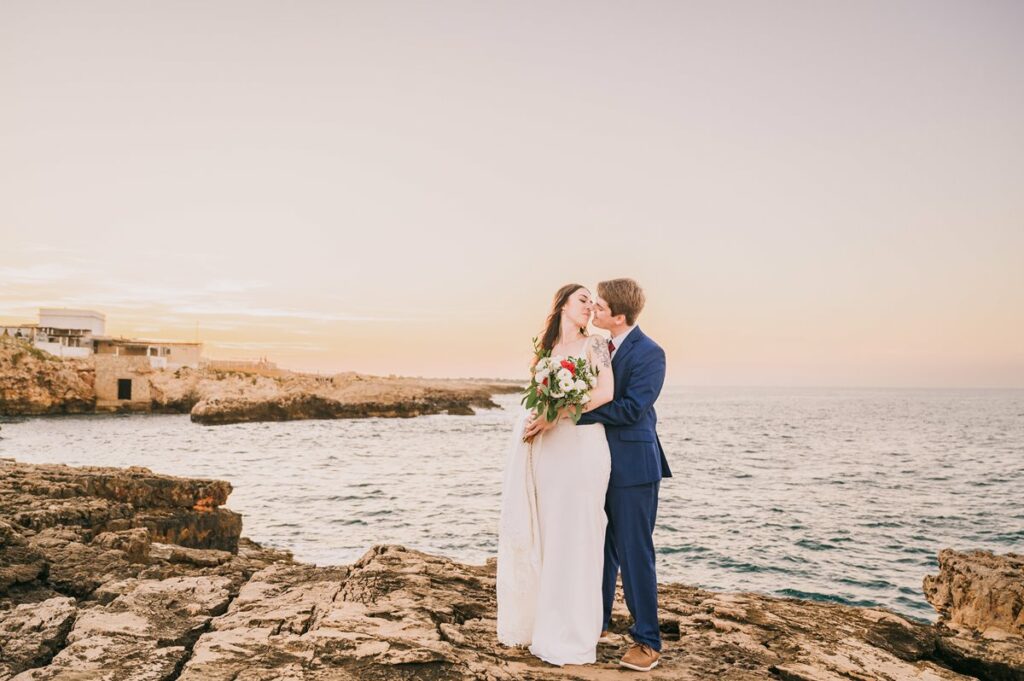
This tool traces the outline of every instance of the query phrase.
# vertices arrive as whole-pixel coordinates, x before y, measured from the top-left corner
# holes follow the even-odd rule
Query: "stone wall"
[[[149,409],[151,404],[151,393],[149,377],[153,371],[148,357],[103,355],[96,355],[94,359],[96,376],[95,382],[97,410],[128,408],[142,410]],[[131,400],[118,400],[118,379],[131,379]]]

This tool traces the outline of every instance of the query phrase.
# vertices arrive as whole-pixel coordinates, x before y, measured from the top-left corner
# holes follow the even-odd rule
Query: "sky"
[[[5,2],[0,6],[0,324],[34,320],[41,305],[93,309],[106,313],[108,333],[202,342],[210,358],[267,358],[294,370],[436,376],[521,377],[555,289],[629,275],[641,282],[649,298],[639,325],[666,349],[670,385],[1024,387],[1024,2],[828,2],[262,2]]]

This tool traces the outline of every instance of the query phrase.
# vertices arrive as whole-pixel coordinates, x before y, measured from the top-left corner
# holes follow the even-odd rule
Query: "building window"
[[[131,400],[132,396],[132,379],[118,379],[118,400]]]

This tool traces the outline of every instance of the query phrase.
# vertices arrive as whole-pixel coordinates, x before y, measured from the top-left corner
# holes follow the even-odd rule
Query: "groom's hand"
[[[535,437],[544,431],[548,430],[554,426],[554,422],[550,422],[546,419],[533,415],[527,423],[525,428],[523,437],[524,441],[529,442]]]

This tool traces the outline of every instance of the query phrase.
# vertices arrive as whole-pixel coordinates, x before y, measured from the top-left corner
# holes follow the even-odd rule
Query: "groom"
[[[653,537],[661,478],[672,476],[656,431],[655,403],[664,384],[666,364],[664,351],[635,324],[644,306],[645,296],[638,283],[631,279],[615,279],[598,283],[593,325],[610,332],[609,348],[615,380],[614,400],[583,415],[578,424],[604,423],[611,454],[611,473],[605,508],[608,519],[605,542],[602,640],[607,641],[617,577],[621,568],[625,601],[635,623],[629,630],[634,642],[619,663],[624,667],[639,671],[649,671],[657,665],[660,657],[661,643],[657,612],[657,586]],[[551,424],[539,418],[525,434],[529,436]]]

